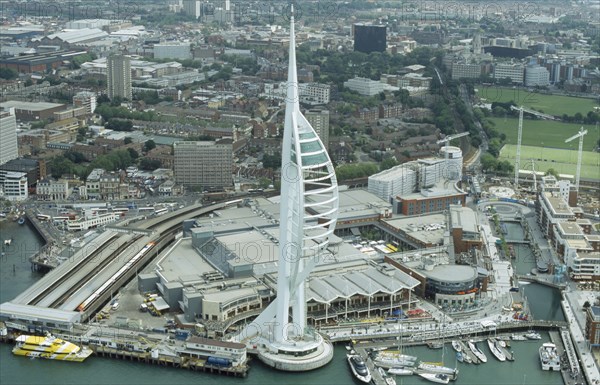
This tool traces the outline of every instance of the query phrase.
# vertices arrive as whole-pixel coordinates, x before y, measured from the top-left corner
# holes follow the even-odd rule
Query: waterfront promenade
[[[569,325],[569,329],[580,361],[580,365],[586,378],[587,382],[591,385],[600,384],[600,371],[592,353],[589,343],[584,336],[585,324],[585,314],[582,310],[583,302],[588,301],[593,302],[597,293],[589,291],[572,291],[568,289],[563,292],[563,300],[561,304]]]

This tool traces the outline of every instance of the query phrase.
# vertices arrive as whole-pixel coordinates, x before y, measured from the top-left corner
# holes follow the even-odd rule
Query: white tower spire
[[[284,370],[305,370],[320,367],[331,360],[333,353],[331,346],[319,335],[306,327],[306,312],[305,283],[310,273],[322,258],[335,227],[338,211],[338,192],[337,181],[332,163],[321,140],[313,128],[300,111],[295,49],[294,10],[291,6],[288,79],[284,131],[282,149],[280,230],[277,286],[277,297],[242,334],[241,338],[250,339],[257,335],[267,349],[259,353],[259,358],[268,364]],[[293,364],[284,358],[286,354],[305,358]],[[292,318],[290,322],[290,307]]]

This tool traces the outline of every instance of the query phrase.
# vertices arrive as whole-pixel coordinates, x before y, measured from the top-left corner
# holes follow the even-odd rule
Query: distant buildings
[[[590,344],[594,346],[600,346],[600,306],[595,306],[593,305],[587,308],[586,324],[585,329],[585,335]]]
[[[87,114],[93,114],[96,108],[97,103],[96,94],[90,91],[83,91],[79,92],[73,96],[73,105],[80,107],[85,107]]]
[[[330,103],[330,93],[331,85],[325,84],[310,82],[312,83],[302,83],[298,85],[299,91],[300,102],[305,104],[318,105],[322,105]]]
[[[320,109],[310,109],[304,113],[307,120],[315,130],[318,135],[323,143],[326,149],[328,149],[329,139],[329,131],[330,115],[328,110]]]
[[[174,169],[176,182],[188,186],[193,186],[205,188],[222,188],[232,186],[233,182],[232,178],[233,162],[233,145],[231,141],[226,139],[218,142],[204,141],[183,141],[174,143]]]
[[[14,108],[11,108],[5,111],[0,111],[0,165],[2,165],[9,161],[18,157],[17,128]]]
[[[28,187],[27,174],[22,172],[14,172],[12,171],[4,173],[1,172],[0,178],[2,182],[0,186],[2,189],[0,192],[0,196],[1,196],[10,201],[25,201],[28,197]]]
[[[68,181],[63,179],[58,180],[48,179],[44,179],[39,181],[38,182],[36,188],[36,195],[38,200],[48,200],[52,201],[57,200],[63,200],[67,199],[70,195],[71,190],[68,185]]]
[[[13,100],[0,103],[0,107],[7,109],[14,108],[16,118],[21,121],[35,121],[46,120],[50,118],[54,118],[54,112],[65,110],[65,105],[63,104],[43,102],[36,102],[12,101]]]
[[[457,80],[464,78],[471,78],[475,79],[480,77],[482,73],[481,64],[475,64],[454,62],[451,67],[452,69],[451,73],[452,79]]]
[[[130,100],[132,99],[131,76],[131,65],[129,57],[122,55],[110,55],[107,60],[107,78],[108,96],[111,100],[118,96],[124,99]]]
[[[408,162],[368,177],[368,191],[387,201],[392,203],[394,212],[406,215],[419,215],[438,212],[445,210],[452,204],[459,204],[464,206],[467,194],[455,185],[460,179],[462,174],[462,155],[448,162],[440,158],[429,158]]]
[[[362,95],[367,96],[374,96],[382,92],[386,89],[386,84],[382,83],[382,82],[360,77],[355,77],[343,83],[344,87],[357,92]]]
[[[502,79],[509,78],[513,84],[523,84],[524,80],[524,72],[525,70],[523,64],[519,63],[497,63],[494,67],[494,78],[498,81]]]
[[[201,16],[202,16],[202,4],[200,0],[183,0],[183,11],[185,14],[190,15],[197,19]]]
[[[192,57],[191,48],[191,44],[182,42],[167,42],[169,43],[154,44],[153,49],[154,54],[154,58],[161,59],[171,58],[175,58],[179,60],[185,59],[189,59]]]
[[[386,35],[386,26],[380,26],[360,24],[353,24],[354,38],[354,51],[365,52],[363,53],[380,52],[385,52],[387,46]]]
[[[549,71],[545,68],[538,65],[528,65],[525,69],[525,85],[529,87],[542,86],[549,86],[550,75]]]

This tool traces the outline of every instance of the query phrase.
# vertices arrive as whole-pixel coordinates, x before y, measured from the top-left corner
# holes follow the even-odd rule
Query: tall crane
[[[579,188],[580,176],[581,165],[582,159],[583,139],[584,135],[586,135],[588,131],[582,126],[578,133],[569,138],[565,140],[565,144],[575,139],[579,138],[578,156],[576,173],[575,184],[575,189],[577,192]]]
[[[451,179],[449,177],[449,151],[448,153],[449,142],[455,139],[463,137],[469,135],[469,132],[466,132],[458,134],[452,135],[447,136],[443,139],[437,141],[436,143],[439,144],[445,143],[445,167],[447,175],[447,179]]]
[[[514,180],[515,188],[518,188],[518,180],[520,165],[520,155],[522,138],[523,118],[523,114],[524,112],[541,117],[547,119],[552,120],[556,120],[555,116],[545,114],[540,112],[529,109],[522,106],[518,107],[511,105],[511,110],[519,111],[518,137],[517,142],[517,147],[515,163],[515,173]]]

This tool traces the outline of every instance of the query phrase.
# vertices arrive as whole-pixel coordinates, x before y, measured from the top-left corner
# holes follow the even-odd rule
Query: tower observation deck
[[[333,357],[332,345],[306,324],[306,280],[318,262],[329,243],[329,237],[334,231],[338,214],[338,186],[333,166],[323,143],[313,128],[300,111],[295,49],[294,14],[292,5],[290,23],[289,61],[282,157],[280,229],[277,288],[277,298],[235,338],[257,351],[260,360],[275,368],[288,371],[303,371],[318,368],[328,363]]]

